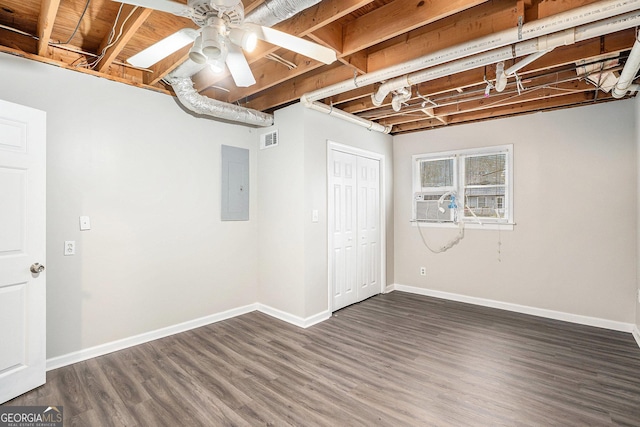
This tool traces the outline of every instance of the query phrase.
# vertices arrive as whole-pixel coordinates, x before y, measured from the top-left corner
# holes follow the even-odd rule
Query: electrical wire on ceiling
[[[120,17],[124,4],[121,4],[115,19],[114,24],[109,35],[108,43],[102,50],[99,56],[92,62],[86,65],[91,69],[94,69],[96,65],[100,62],[106,53],[106,51],[116,43],[122,36],[124,28],[127,22],[138,8],[137,6],[132,9],[128,15],[123,21],[121,25],[117,36],[115,36],[115,32],[117,23]]]
[[[296,69],[298,65],[285,59],[273,53],[270,54],[266,55],[265,58],[281,64],[288,68],[290,70]]]
[[[72,40],[76,34],[87,11],[91,0],[87,0],[87,1],[75,28],[67,41],[63,43],[64,42],[49,43],[53,45],[64,44],[69,44]]]

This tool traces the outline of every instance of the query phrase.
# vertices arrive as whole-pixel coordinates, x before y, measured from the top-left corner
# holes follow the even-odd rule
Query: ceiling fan
[[[256,83],[242,49],[249,52],[255,48],[258,38],[265,41],[328,64],[336,61],[336,55],[334,51],[323,46],[283,32],[244,21],[244,7],[241,0],[188,0],[187,5],[169,0],[112,0],[122,3],[148,8],[189,18],[201,28],[197,30],[186,27],[127,59],[127,62],[136,67],[148,68],[165,57],[193,42],[188,58],[199,64],[209,64],[215,73],[223,71],[226,65],[235,82],[238,87],[247,87]]]

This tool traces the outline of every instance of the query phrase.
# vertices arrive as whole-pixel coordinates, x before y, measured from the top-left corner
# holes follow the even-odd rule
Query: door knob
[[[45,270],[45,266],[38,263],[35,263],[31,265],[30,270],[32,273],[37,274],[38,274],[44,271]]]

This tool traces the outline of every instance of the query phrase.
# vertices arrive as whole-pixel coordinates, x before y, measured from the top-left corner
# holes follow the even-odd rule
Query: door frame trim
[[[329,312],[333,313],[332,279],[333,265],[331,261],[331,255],[333,244],[333,235],[332,231],[334,223],[334,206],[332,197],[330,197],[333,152],[336,151],[376,160],[380,162],[379,178],[380,180],[379,198],[380,240],[380,293],[384,293],[386,289],[386,204],[386,160],[385,155],[380,153],[366,150],[337,142],[327,139],[327,249],[328,281],[327,285],[328,293],[328,304]]]

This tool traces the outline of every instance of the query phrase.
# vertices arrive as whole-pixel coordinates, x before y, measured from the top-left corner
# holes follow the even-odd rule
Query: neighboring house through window
[[[440,224],[461,221],[466,223],[501,224],[513,224],[513,187],[512,180],[513,174],[512,145],[417,155],[413,156],[414,190],[413,206],[414,218],[419,222]]]

